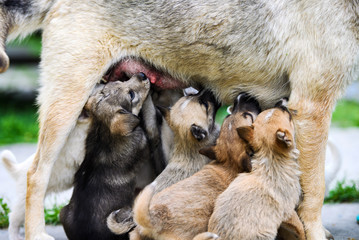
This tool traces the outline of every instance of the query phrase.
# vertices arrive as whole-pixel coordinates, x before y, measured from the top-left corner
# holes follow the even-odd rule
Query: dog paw
[[[41,232],[43,233],[40,233],[34,236],[36,237],[32,238],[35,240],[54,240],[56,239],[44,232]]]
[[[191,132],[194,137],[199,141],[203,140],[208,134],[206,130],[199,126],[198,125],[192,124],[191,128]]]
[[[127,207],[114,211],[108,216],[107,221],[107,225],[110,230],[114,233],[120,235],[128,232],[136,226],[133,220],[133,213],[131,208],[130,207]]]
[[[326,239],[329,240],[334,240],[334,236],[326,229],[324,227],[325,235]]]
[[[278,130],[276,133],[277,137],[277,139],[284,143],[287,147],[291,147],[292,145],[292,140],[290,136],[288,136],[289,132],[288,134],[287,131]]]

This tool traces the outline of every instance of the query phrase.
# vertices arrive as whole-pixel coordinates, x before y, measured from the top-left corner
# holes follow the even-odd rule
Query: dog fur
[[[289,107],[297,109],[298,113],[294,118],[297,134],[297,145],[301,153],[299,162],[302,173],[301,182],[304,198],[297,211],[304,223],[308,239],[325,239],[325,232],[322,225],[321,212],[324,196],[324,166],[325,150],[332,111],[336,101],[350,82],[357,79],[359,71],[359,4],[357,0],[301,1],[291,1],[279,0],[267,2],[245,0],[240,2],[226,1],[181,0],[159,1],[115,1],[91,0],[87,1],[23,0],[16,1],[2,0],[0,4],[0,37],[3,41],[28,34],[37,29],[43,29],[41,71],[41,87],[38,99],[40,106],[40,123],[39,146],[28,175],[25,230],[28,239],[52,239],[45,232],[43,201],[52,167],[76,122],[77,118],[93,88],[113,64],[124,59],[130,59],[146,63],[163,73],[161,81],[156,83],[164,88],[180,86],[173,78],[185,84],[201,85],[213,91],[223,101],[229,103],[243,90],[258,98],[263,110],[271,106],[283,96],[289,96]],[[1,71],[6,70],[8,61],[5,51],[1,48],[0,55]]]
[[[149,157],[149,145],[144,131],[140,126],[140,121],[137,116],[149,92],[150,84],[149,80],[143,73],[132,76],[127,82],[111,82],[97,86],[84,108],[93,120],[86,141],[86,151],[84,160],[75,176],[74,188],[72,196],[68,205],[62,208],[60,218],[68,238],[72,240],[123,239],[128,239],[128,234],[116,235],[107,227],[107,218],[112,211],[123,208],[127,209],[131,207],[135,196],[136,177],[140,164]],[[132,222],[131,218],[125,216],[129,226]]]
[[[160,192],[152,198],[148,197],[141,198],[149,201],[147,203],[140,199],[135,203],[140,206],[136,209],[139,210],[136,219],[146,219],[146,228],[144,232],[155,239],[171,239],[192,240],[193,237],[207,229],[208,221],[213,210],[215,200],[220,193],[224,191],[239,172],[250,171],[251,165],[249,156],[247,152],[246,145],[239,137],[235,128],[242,126],[250,126],[260,111],[258,102],[253,99],[249,99],[247,95],[241,94],[236,100],[233,110],[233,114],[225,119],[215,146],[199,150],[211,159],[217,159],[206,165],[199,171],[192,176],[176,183]],[[131,239],[143,239],[140,237],[134,237],[136,233],[131,233]],[[145,191],[144,194],[153,195],[153,192]]]
[[[208,239],[225,239],[229,240],[238,239],[251,239],[256,240],[263,239],[275,239],[278,230],[282,222],[290,219],[294,213],[300,198],[301,192],[299,178],[300,174],[299,165],[297,161],[299,154],[295,144],[294,131],[294,127],[291,114],[283,107],[266,110],[260,113],[252,126],[248,127],[239,127],[237,130],[240,137],[249,144],[254,153],[252,160],[252,172],[248,173],[239,174],[224,192],[217,197],[213,213],[209,221],[208,228],[208,233],[202,234],[196,237],[195,240]],[[207,238],[214,234],[220,237]]]

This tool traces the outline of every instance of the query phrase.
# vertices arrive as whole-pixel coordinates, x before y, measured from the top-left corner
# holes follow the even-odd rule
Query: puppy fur
[[[127,209],[131,207],[134,199],[135,184],[136,176],[139,166],[144,159],[150,155],[144,130],[139,126],[140,120],[135,114],[139,113],[142,105],[148,94],[150,85],[149,80],[143,75],[138,74],[133,76],[130,80],[123,82],[118,81],[100,85],[96,88],[84,108],[92,118],[92,122],[86,142],[86,151],[85,158],[75,176],[74,190],[69,204],[61,210],[60,218],[68,238],[73,240],[122,239],[128,239],[128,234],[118,236],[111,232],[106,223],[108,215],[114,210],[123,208]],[[132,222],[131,216],[125,219]]]
[[[211,92],[206,91],[202,91],[197,94],[183,97],[165,114],[166,119],[174,134],[174,149],[168,165],[165,169],[150,186],[146,187],[144,191],[138,197],[134,206],[134,218],[137,225],[136,231],[145,234],[147,231],[148,223],[146,219],[142,217],[143,208],[148,208],[148,197],[146,193],[151,188],[151,196],[180,181],[191,176],[202,168],[206,164],[211,160],[198,152],[200,149],[214,144],[219,133],[219,129],[215,121],[215,114],[219,106]]]
[[[46,195],[61,192],[71,188],[73,186],[74,176],[85,156],[85,140],[87,136],[89,127],[91,123],[91,119],[84,112],[78,119],[75,127],[69,136],[64,146],[61,151],[58,159],[56,160],[52,169],[51,176],[47,186]],[[26,175],[28,170],[34,159],[34,154],[29,157],[22,163],[17,163],[16,159],[13,153],[7,150],[2,152],[0,157],[4,165],[10,174],[16,181],[16,197],[11,207],[11,211],[9,215],[9,225],[8,232],[10,240],[22,240],[24,237],[20,235],[19,231],[24,222],[25,217],[26,183],[27,180]]]
[[[215,146],[203,149],[200,152],[215,160],[205,166],[198,172],[192,176],[181,181],[167,188],[155,195],[152,199],[148,197],[143,198],[151,200],[147,203],[143,202],[141,204],[148,209],[138,212],[146,216],[137,215],[135,219],[148,219],[147,227],[143,232],[155,239],[172,239],[191,240],[199,233],[206,231],[209,219],[213,210],[215,200],[219,194],[225,190],[238,173],[245,171],[250,171],[251,165],[245,142],[238,135],[236,129],[241,126],[250,126],[261,110],[257,101],[249,98],[246,94],[240,94],[236,100],[233,110],[233,114],[225,119]],[[147,191],[146,194],[153,195],[152,192]],[[131,236],[131,239],[136,239]]]
[[[8,59],[4,49],[5,41],[29,34],[37,29],[43,29],[41,71],[41,87],[39,96],[40,128],[38,149],[28,175],[25,231],[29,239],[53,239],[45,232],[43,202],[52,167],[75,124],[76,120],[94,87],[111,66],[131,59],[143,63],[138,66],[157,70],[151,79],[155,85],[161,88],[180,87],[179,82],[183,84],[200,85],[213,91],[220,100],[230,103],[241,92],[245,91],[256,97],[264,109],[270,107],[283,96],[289,96],[289,107],[297,109],[297,114],[293,116],[297,134],[297,146],[300,151],[301,185],[305,195],[297,211],[304,223],[308,239],[325,240],[325,232],[322,225],[321,212],[325,191],[324,176],[325,150],[332,111],[338,98],[344,91],[347,85],[359,77],[359,4],[357,0],[267,1],[244,0],[239,2],[230,0],[216,1],[189,0],[149,1],[115,1],[91,0],[87,1],[55,0],[0,0],[0,70],[5,71],[8,65]],[[133,64],[125,73],[140,72]]]
[[[299,153],[295,145],[294,132],[294,127],[291,115],[287,109],[283,107],[266,110],[259,114],[253,125],[249,127],[241,127],[237,129],[239,136],[250,145],[254,153],[252,160],[252,172],[240,174],[216,200],[214,211],[209,221],[208,230],[211,233],[206,233],[196,237],[195,240],[206,239],[217,239],[216,235],[221,239],[231,240],[236,239],[252,239],[254,240],[275,239],[278,229],[283,221],[289,220],[294,213],[294,210],[298,203],[301,192],[299,180],[300,173],[297,161]]]
[[[197,94],[181,97],[169,111],[163,110],[166,120],[172,130],[174,137],[174,144],[172,154],[168,164],[162,173],[155,179],[156,183],[156,188],[155,193],[159,192],[177,182],[191,176],[202,168],[206,164],[211,160],[203,155],[199,154],[199,150],[205,146],[209,146],[214,144],[219,134],[219,127],[215,122],[215,115],[219,106],[215,98],[211,92],[203,90]]]

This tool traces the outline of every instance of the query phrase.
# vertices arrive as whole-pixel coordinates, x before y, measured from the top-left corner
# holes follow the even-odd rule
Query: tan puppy
[[[324,197],[324,166],[325,150],[332,111],[336,101],[348,84],[359,77],[359,4],[357,0],[268,1],[196,0],[173,0],[163,1],[151,0],[115,1],[93,0],[83,1],[61,0],[22,0],[16,1],[2,0],[0,7],[0,71],[5,71],[9,61],[3,47],[6,40],[30,33],[37,29],[43,29],[41,70],[40,109],[40,125],[39,144],[34,162],[28,174],[25,232],[29,239],[51,239],[45,232],[43,202],[51,170],[87,99],[97,82],[105,75],[110,79],[124,78],[137,72],[144,72],[150,79],[151,83],[162,89],[183,87],[184,84],[199,85],[212,90],[220,99],[229,103],[241,92],[245,91],[256,97],[264,109],[271,106],[283,96],[290,96],[289,107],[298,109],[298,113],[294,118],[297,133],[297,144],[301,154],[299,161],[302,172],[301,180],[304,197],[298,211],[305,225],[307,238],[318,240],[326,238],[321,218],[321,209]]]
[[[238,135],[236,129],[241,126],[250,126],[260,111],[260,108],[257,101],[249,98],[247,94],[240,94],[234,104],[232,115],[228,116],[223,123],[219,137],[216,142],[216,146],[204,149],[200,151],[211,158],[216,160],[206,165],[198,172],[192,176],[177,183],[165,189],[157,194],[151,199],[155,185],[147,189],[136,203],[135,219],[141,223],[141,233],[131,233],[131,239],[142,239],[138,234],[142,234],[153,237],[155,239],[164,239],[168,240],[173,239],[190,240],[199,233],[206,230],[208,222],[213,210],[215,200],[220,193],[225,190],[232,180],[236,177],[239,172],[250,171],[251,166],[249,156],[246,150],[246,145]],[[145,202],[141,199],[146,199],[151,201]]]
[[[173,132],[174,136],[174,144],[171,157],[170,155],[169,163],[159,176],[155,180],[156,183],[155,192],[159,192],[177,182],[191,176],[202,168],[206,164],[210,161],[210,159],[198,153],[200,149],[214,144],[219,134],[219,128],[215,122],[215,115],[219,106],[213,95],[210,91],[202,91],[195,95],[185,96],[179,99],[169,112],[164,113],[166,120]]]
[[[297,161],[299,153],[295,145],[294,132],[294,126],[292,121],[292,117],[286,107],[281,107],[267,110],[259,114],[253,125],[249,127],[241,127],[237,129],[240,137],[249,144],[254,152],[252,159],[252,172],[240,174],[216,200],[214,211],[209,221],[208,230],[211,233],[204,233],[197,237],[196,240],[205,239],[224,239],[228,240],[241,239],[261,240],[268,239],[275,239],[279,227],[282,222],[288,220],[293,215],[295,207],[298,203],[301,192],[299,180],[300,173]]]

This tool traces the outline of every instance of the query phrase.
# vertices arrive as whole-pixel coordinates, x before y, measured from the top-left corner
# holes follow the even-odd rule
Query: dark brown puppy
[[[85,158],[75,176],[74,190],[69,204],[62,209],[60,218],[68,238],[72,240],[111,240],[128,239],[128,235],[124,234],[120,236],[116,235],[109,230],[106,224],[106,219],[111,212],[118,209],[131,209],[133,202],[137,171],[142,161],[150,155],[144,130],[139,125],[140,121],[137,115],[149,91],[149,80],[143,75],[139,74],[124,82],[111,82],[105,85],[99,85],[91,95],[85,107],[92,121],[86,141],[86,151]],[[132,221],[130,216],[127,221]]]

